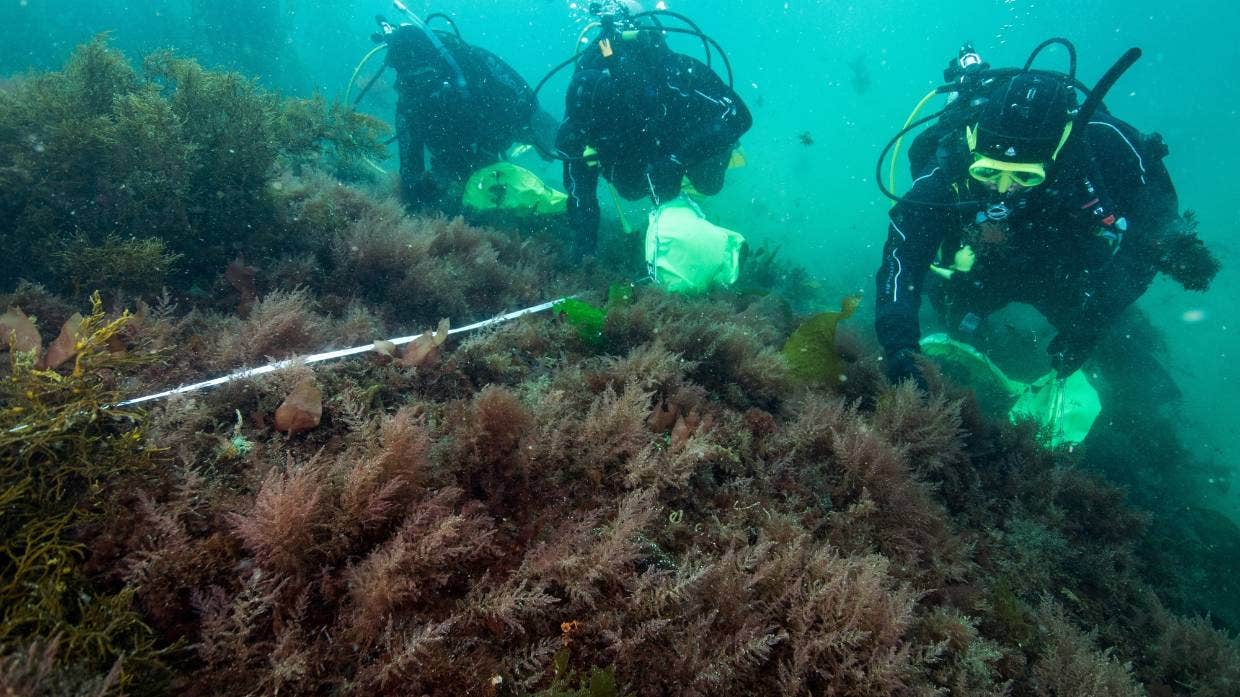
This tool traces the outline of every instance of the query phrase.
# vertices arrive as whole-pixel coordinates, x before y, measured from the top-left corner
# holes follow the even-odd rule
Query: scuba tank
[[[674,34],[696,37],[702,44],[706,66],[714,70],[713,59],[716,54],[724,66],[727,86],[734,88],[734,76],[730,61],[726,53],[717,41],[703,32],[693,20],[682,14],[667,9],[658,9],[634,13],[630,12],[628,7],[616,0],[603,0],[589,3],[588,10],[593,20],[582,30],[573,55],[551,68],[537,84],[534,90],[536,97],[553,77],[569,66],[576,66],[590,55],[580,48],[584,45],[595,47],[604,58],[610,57],[618,47],[618,42],[629,42],[642,39],[662,41],[667,35]],[[663,23],[662,19],[674,19],[685,26],[670,26]],[[590,32],[597,32],[593,38],[588,39]]]

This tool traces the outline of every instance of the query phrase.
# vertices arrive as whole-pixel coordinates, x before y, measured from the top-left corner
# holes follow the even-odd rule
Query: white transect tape
[[[375,350],[374,343],[368,345],[282,360],[265,366],[244,370],[207,381],[182,386],[163,392],[120,402],[116,406],[125,407],[178,395],[194,392],[239,380],[260,376],[298,365],[313,364],[368,352]],[[527,315],[545,311],[573,296],[569,296],[478,322],[465,326],[449,330],[449,335],[467,332],[502,323]],[[389,340],[392,345],[408,344],[424,334],[419,334]]]

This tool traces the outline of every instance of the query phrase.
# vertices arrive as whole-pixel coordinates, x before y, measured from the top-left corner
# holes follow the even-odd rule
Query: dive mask
[[[1025,188],[1035,187],[1046,180],[1046,169],[1042,163],[1017,163],[1001,161],[974,153],[974,161],[969,167],[969,174],[975,180],[989,184],[995,184],[999,193],[1007,193],[1014,182]]]

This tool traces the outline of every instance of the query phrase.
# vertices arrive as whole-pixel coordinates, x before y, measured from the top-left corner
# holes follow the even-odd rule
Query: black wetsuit
[[[1058,331],[1048,350],[1062,375],[1077,370],[1120,313],[1146,291],[1156,273],[1154,244],[1178,218],[1178,198],[1162,159],[1166,149],[1157,137],[1147,138],[1126,123],[1102,112],[1091,120],[1085,137],[1073,140],[1049,181],[1006,198],[1007,211],[989,206],[1004,199],[967,175],[968,153],[962,134],[927,131],[913,147],[915,184],[891,212],[888,237],[877,277],[876,329],[895,377],[901,377],[900,362],[909,367],[908,353],[917,351],[920,334],[918,311],[927,278],[934,278],[933,300],[950,328],[967,330],[979,319],[1011,302],[1027,303],[1039,310]],[[957,251],[967,244],[977,255],[972,271],[954,273],[948,281],[928,273],[932,262],[949,268]],[[978,203],[961,207],[929,207],[915,201],[951,204],[972,199]]]
[[[733,150],[740,136],[752,126],[752,116],[743,101],[712,69],[696,59],[671,51],[660,39],[644,33],[635,40],[611,39],[612,56],[604,56],[596,43],[578,65],[567,94],[565,120],[558,133],[557,147],[563,160],[569,222],[577,238],[578,251],[589,254],[595,249],[600,215],[596,188],[600,174],[613,184],[621,196],[632,201],[650,195],[656,204],[677,196],[686,175],[701,194],[712,195],[721,190]],[[587,148],[595,153],[587,158]]]
[[[416,27],[403,26],[390,38],[388,62],[397,70],[397,96],[396,133],[399,146],[402,189],[407,205],[421,207],[434,203],[441,183],[459,183],[478,169],[499,161],[515,142],[529,142],[550,158],[554,145],[556,121],[540,109],[528,83],[501,59],[490,52],[443,33],[437,35],[458,66],[465,85],[460,85],[457,73]],[[435,180],[428,175],[424,152],[429,152]]]

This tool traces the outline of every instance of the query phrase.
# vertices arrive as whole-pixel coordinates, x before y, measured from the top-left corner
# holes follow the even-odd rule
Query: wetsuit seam
[[[890,281],[893,303],[899,303],[899,280],[903,270],[903,266],[902,262],[898,256],[900,245],[894,245],[891,254],[891,256],[896,265],[895,272]],[[893,230],[900,235],[902,243],[907,242],[907,236],[902,231],[893,219],[890,224]]]
[[[1112,124],[1104,121],[1090,121],[1088,125],[1100,125],[1109,127],[1116,132],[1132,151],[1137,160],[1141,173],[1141,180],[1142,184],[1146,184],[1146,170],[1143,159],[1140,153],[1129,139],[1119,128]]]

